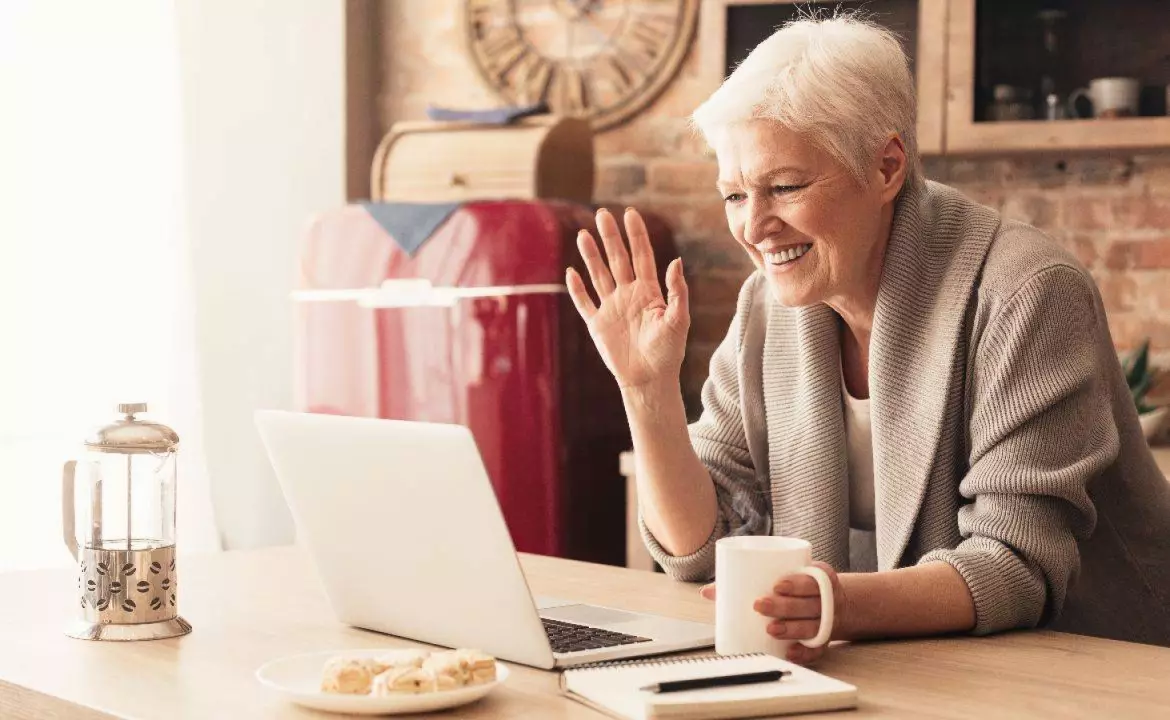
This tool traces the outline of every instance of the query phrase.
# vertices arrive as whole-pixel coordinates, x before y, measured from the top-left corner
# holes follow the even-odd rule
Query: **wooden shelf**
[[[855,6],[873,14],[878,22],[890,27],[903,38],[915,67],[918,101],[917,136],[920,154],[937,155],[944,151],[943,142],[946,78],[945,74],[948,0],[884,0],[874,3],[846,0],[843,4],[847,8]],[[808,0],[703,0],[695,50],[698,56],[698,72],[704,84],[713,92],[729,74],[729,62],[740,58],[728,57],[738,49],[729,46],[729,12],[757,5],[753,24],[766,31],[755,43],[776,27],[807,12]]]
[[[1098,119],[1051,121],[975,122],[976,47],[977,39],[976,8],[978,0],[946,0],[948,6],[946,39],[947,59],[945,70],[947,91],[946,95],[944,152],[948,155],[1114,151],[1131,151],[1170,148],[1170,117],[1141,117],[1102,120]]]
[[[1140,150],[1170,147],[1170,117],[1142,117],[1104,120],[1094,119],[1081,120],[955,123],[948,130],[946,149],[948,154],[982,154],[1012,152],[1076,152],[1118,150]]]
[[[1025,153],[1066,153],[1162,150],[1170,149],[1170,117],[1007,122],[975,121],[977,20],[977,0],[886,0],[864,6],[906,38],[914,60],[918,100],[918,140],[920,153],[925,156],[950,155],[962,156]],[[752,12],[759,26],[768,29],[798,15],[794,5],[805,0],[706,0],[703,4],[696,51],[699,56],[698,71],[704,83],[714,90],[725,78],[739,48],[729,46],[729,31],[736,37],[735,27],[729,26],[729,13],[752,6],[760,6]],[[740,13],[740,25],[747,16]]]

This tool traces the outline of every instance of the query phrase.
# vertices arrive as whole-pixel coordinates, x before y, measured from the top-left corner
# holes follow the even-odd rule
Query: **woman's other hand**
[[[804,574],[793,574],[778,579],[771,595],[757,599],[753,607],[756,612],[770,619],[765,630],[775,638],[797,641],[813,639],[817,634],[820,626],[821,606],[819,586],[813,578]],[[847,620],[844,616],[846,604],[839,577],[832,567],[822,562],[815,562],[829,577],[834,596],[834,628],[833,637],[839,637],[838,629],[846,625]],[[828,646],[810,648],[795,641],[788,649],[787,657],[789,661],[804,665],[813,663],[825,654]],[[714,601],[716,593],[715,583],[700,587],[700,595]]]
[[[579,274],[571,268],[566,271],[566,282],[570,295],[605,363],[623,389],[640,389],[661,381],[678,382],[689,326],[688,293],[680,258],[671,262],[666,273],[667,298],[663,297],[657,278],[655,262],[645,224],[637,211],[630,208],[625,213],[624,222],[631,249],[627,254],[615,217],[604,208],[597,213],[597,225],[608,262],[602,256],[592,235],[585,229],[579,233],[577,243],[599,301],[596,305]]]

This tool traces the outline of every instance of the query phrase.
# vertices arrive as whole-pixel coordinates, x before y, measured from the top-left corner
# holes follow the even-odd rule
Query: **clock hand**
[[[596,20],[588,15],[585,15],[580,18],[583,22],[594,35],[599,38],[599,44],[603,47],[610,47],[613,43],[613,39],[603,28],[598,25]]]

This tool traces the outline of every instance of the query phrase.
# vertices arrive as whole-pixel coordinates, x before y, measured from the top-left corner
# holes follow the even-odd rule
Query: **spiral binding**
[[[566,672],[573,671],[595,670],[630,667],[654,667],[684,664],[696,664],[714,660],[720,661],[747,658],[764,657],[764,653],[744,653],[740,654],[726,655],[711,654],[694,656],[672,657],[648,660],[644,659],[637,659],[613,661],[606,661],[587,664],[567,669]]]

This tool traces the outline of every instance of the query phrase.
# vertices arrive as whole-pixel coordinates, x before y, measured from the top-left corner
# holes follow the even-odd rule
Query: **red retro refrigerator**
[[[625,490],[617,459],[631,444],[617,386],[601,359],[563,287],[565,267],[574,266],[587,278],[574,244],[578,230],[594,227],[593,208],[569,202],[511,200],[467,203],[457,208],[412,255],[399,246],[363,206],[353,205],[319,216],[309,228],[301,253],[301,275],[296,299],[297,405],[304,411],[463,424],[473,433],[518,551],[621,565],[625,554]],[[661,275],[675,251],[668,228],[653,215],[646,217]],[[449,304],[431,305],[442,290]]]

